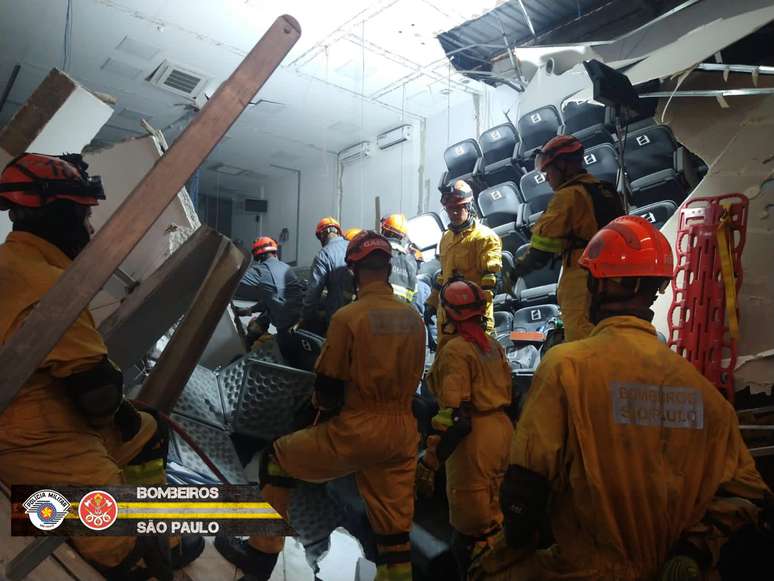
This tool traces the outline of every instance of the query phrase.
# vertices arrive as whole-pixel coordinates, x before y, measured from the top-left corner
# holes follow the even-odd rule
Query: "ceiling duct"
[[[205,85],[209,79],[204,75],[185,67],[171,63],[165,60],[159,66],[148,79],[151,84],[157,87],[175,94],[194,99],[203,91]]]

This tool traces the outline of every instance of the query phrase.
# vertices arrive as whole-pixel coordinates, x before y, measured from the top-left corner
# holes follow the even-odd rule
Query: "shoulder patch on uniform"
[[[413,313],[409,310],[397,309],[377,309],[368,311],[368,316],[371,332],[375,335],[409,335],[417,331],[417,320]]]
[[[703,394],[699,389],[688,387],[658,386],[615,382],[610,384],[610,390],[613,419],[618,424],[702,430],[704,426],[704,405]]]

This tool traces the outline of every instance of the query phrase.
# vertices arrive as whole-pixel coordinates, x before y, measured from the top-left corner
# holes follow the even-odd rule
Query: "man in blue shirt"
[[[238,298],[257,301],[252,307],[236,309],[236,315],[247,316],[260,312],[259,326],[266,331],[271,323],[277,330],[277,342],[284,359],[291,361],[294,343],[290,338],[290,331],[299,321],[305,288],[305,284],[295,275],[288,265],[277,258],[277,243],[269,237],[260,237],[254,242],[252,250],[254,261],[241,280],[236,294]]]

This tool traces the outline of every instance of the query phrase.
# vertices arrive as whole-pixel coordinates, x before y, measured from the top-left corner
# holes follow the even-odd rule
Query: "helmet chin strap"
[[[91,236],[84,223],[87,215],[87,208],[78,204],[64,200],[51,203],[44,207],[35,209],[17,208],[12,209],[13,230],[31,233],[49,242],[61,250],[65,255],[74,260],[90,241]]]
[[[472,208],[468,204],[468,217],[465,221],[458,225],[450,223],[448,227],[456,234],[457,234],[471,226],[475,220],[475,216]]]

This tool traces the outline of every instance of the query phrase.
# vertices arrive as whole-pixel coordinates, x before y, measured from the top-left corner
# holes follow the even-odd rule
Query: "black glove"
[[[510,465],[507,471],[500,492],[500,499],[506,543],[513,549],[519,549],[535,543],[538,537],[541,521],[545,514],[549,497],[550,489],[548,482],[543,476],[517,465]]]
[[[128,400],[124,399],[121,403],[115,414],[114,419],[115,424],[118,428],[121,434],[122,442],[129,442],[139,431],[141,426],[142,420],[138,411]]]
[[[252,312],[251,307],[235,307],[234,310],[235,315],[239,317],[246,317],[252,315]]]
[[[433,319],[437,314],[437,308],[433,306],[426,303],[424,313],[424,321],[427,326],[431,326],[434,324]]]

